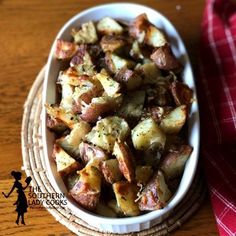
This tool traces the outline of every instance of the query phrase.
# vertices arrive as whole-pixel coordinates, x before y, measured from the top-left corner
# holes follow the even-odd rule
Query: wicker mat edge
[[[21,135],[22,147],[23,165],[22,169],[25,170],[27,176],[31,176],[32,180],[31,185],[34,187],[39,186],[43,193],[51,193],[56,192],[50,183],[44,161],[43,152],[41,122],[42,100],[42,87],[45,70],[45,66],[40,72],[32,86],[24,106]],[[143,231],[130,234],[122,234],[122,236],[134,235],[137,236],[149,236],[153,235],[158,236],[166,235],[177,229],[195,213],[203,201],[206,194],[206,186],[205,186],[199,170],[198,169],[194,180],[187,194],[180,204],[176,207],[168,218],[161,223],[156,225],[149,229]],[[64,225],[75,234],[83,236],[99,236],[104,235],[108,236],[121,235],[102,232],[84,222],[68,208],[60,206],[60,207],[45,208],[55,217],[55,219],[59,222]]]

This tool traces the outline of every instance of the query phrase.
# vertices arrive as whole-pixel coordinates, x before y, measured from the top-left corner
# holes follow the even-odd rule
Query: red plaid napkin
[[[201,123],[202,129],[201,133],[202,143],[202,154],[204,161],[206,174],[210,191],[213,208],[220,235],[224,235],[236,236],[236,4],[231,0],[207,0],[207,4],[204,13],[202,25],[200,52],[200,78],[198,82],[198,90],[201,112]]]

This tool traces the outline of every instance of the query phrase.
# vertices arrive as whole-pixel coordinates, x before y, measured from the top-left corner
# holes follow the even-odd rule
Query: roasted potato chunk
[[[65,41],[58,39],[57,38],[55,49],[55,57],[58,59],[65,60],[70,59],[75,55],[77,50],[78,50],[78,45],[77,45],[74,43]]]
[[[66,99],[71,98],[72,100],[72,96],[74,92],[74,87],[68,84],[64,83],[65,84],[61,84],[61,97],[62,99]],[[62,103],[61,101],[60,105]]]
[[[123,28],[118,22],[113,19],[109,17],[106,17],[102,19],[97,23],[97,31],[102,34],[109,35],[118,35],[122,33],[123,32]]]
[[[124,141],[126,137],[130,134],[130,130],[128,125],[126,121],[123,119],[119,117],[115,116],[110,116],[112,117],[107,117],[98,121],[95,127],[93,127],[92,131],[86,135],[86,137],[87,141],[92,143],[93,144],[98,146],[109,152],[113,151],[114,144],[116,140]]]
[[[148,45],[152,46],[153,47],[160,47],[164,46],[167,42],[167,41],[163,33],[159,29],[152,25],[150,25],[146,30],[146,32],[144,42]]]
[[[114,145],[113,154],[116,158],[117,159],[119,164],[119,168],[121,172],[127,180],[129,182],[133,182],[135,178],[134,158],[134,157],[132,153],[127,144],[126,144],[122,142],[118,142],[116,141]]]
[[[144,85],[149,84],[156,84],[157,80],[158,77],[161,76],[161,72],[160,71],[155,64],[156,63],[151,62],[140,65],[135,69],[135,70],[143,76],[142,84]]]
[[[72,172],[81,168],[81,165],[73,158],[68,154],[59,146],[55,144],[54,143],[53,153],[52,155],[56,162],[57,170],[60,174],[64,176]]]
[[[65,179],[65,183],[68,190],[71,190],[74,186],[79,180],[79,176],[80,177],[78,173],[77,172],[78,171],[72,172],[66,176],[68,177]]]
[[[122,174],[119,168],[119,163],[117,159],[108,159],[110,160],[103,161],[100,166],[100,168],[106,181],[111,184],[115,183],[116,182],[121,180],[122,178]]]
[[[80,75],[86,75],[91,76],[95,74],[94,63],[93,65],[92,59],[89,53],[86,45],[81,44],[78,49],[77,52],[70,62],[70,66],[74,68],[79,74]]]
[[[140,198],[138,202],[140,211],[146,211],[157,210],[163,208],[167,203],[171,196],[171,193],[166,184],[165,181],[164,177],[161,171],[158,171],[152,178],[148,183],[142,192],[140,196]]]
[[[140,59],[144,59],[144,56],[139,45],[138,41],[136,40],[132,43],[132,47],[130,51],[130,56],[137,60]]]
[[[61,94],[62,99],[61,97],[60,107],[66,110],[66,111],[70,111],[72,110],[74,101],[73,98],[74,87],[70,85],[66,84],[62,84],[61,89],[62,93]]]
[[[188,87],[189,86],[185,84],[177,81],[173,81],[175,82],[171,83],[171,86],[170,86],[173,97],[175,102],[177,106],[183,105],[187,105],[191,104],[193,95],[193,90]]]
[[[79,180],[70,191],[70,195],[83,207],[86,209],[93,211],[95,210],[99,202],[100,195],[101,191],[101,174],[97,168],[91,165],[87,165],[87,166],[78,172],[80,176]]]
[[[110,72],[115,73],[119,71],[120,69],[124,67],[129,68],[133,68],[135,64],[134,62],[128,59],[121,58],[121,57],[112,53],[108,52],[107,52],[105,56],[105,61],[108,68]]]
[[[57,132],[55,133],[60,133],[64,132],[67,128],[67,126],[60,120],[56,118],[50,117],[48,114],[47,116],[47,121],[46,119],[47,128],[48,128],[52,131]]]
[[[97,207],[96,208],[96,213],[102,216],[114,218],[118,217],[117,216],[117,214],[111,209],[113,208],[108,207],[107,204],[103,203],[98,203]]]
[[[163,33],[156,27],[149,22],[146,14],[141,14],[134,19],[130,25],[129,30],[130,35],[136,39],[140,43],[145,43],[153,47],[160,47],[164,45],[168,42],[167,41]]]
[[[74,40],[75,43],[80,44],[88,44],[95,43],[98,39],[96,29],[92,20],[81,25],[81,29],[77,31],[76,29],[72,29],[71,35],[73,36]]]
[[[47,113],[52,119],[56,119],[61,121],[68,127],[72,129],[74,125],[78,122],[78,117],[73,114],[69,111],[67,111],[64,109],[53,105],[45,104],[45,107],[47,111]]]
[[[148,20],[147,16],[145,13],[136,17],[130,24],[129,29],[129,33],[133,38],[138,39],[136,40],[140,43],[142,43],[144,42],[145,34],[146,29],[149,27],[150,23]]]
[[[191,154],[193,149],[191,146],[187,145],[182,145],[178,147],[178,149],[168,153],[165,157],[163,157],[160,167],[163,171],[167,179],[172,179],[177,177],[181,175],[184,169],[184,167],[188,159]]]
[[[163,107],[166,106],[170,106],[172,103],[172,97],[169,91],[169,88],[165,88],[167,87],[164,85],[158,85],[150,88],[146,89],[147,99],[148,104],[155,105]]]
[[[149,180],[153,174],[153,170],[151,166],[137,166],[135,170],[135,179],[137,183],[144,185],[146,185]]]
[[[79,75],[79,74],[75,69],[75,68],[70,67],[70,68],[64,71],[60,71],[57,81],[57,83],[62,85],[66,84],[72,86],[80,86],[85,81],[89,80],[89,76],[85,75]]]
[[[173,110],[173,108],[171,107],[163,107],[155,106],[152,106],[148,107],[144,110],[142,115],[142,119],[146,119],[146,118],[150,117],[158,124],[160,124],[161,120]]]
[[[170,71],[173,71],[177,73],[181,71],[183,67],[181,63],[177,60],[170,47],[167,43],[163,46],[158,48],[151,54],[151,58],[159,69]]]
[[[165,144],[166,138],[165,134],[163,132],[158,126],[152,118],[147,118],[139,123],[132,131],[131,138],[132,136],[132,140],[134,147],[138,150],[147,150],[151,145],[154,149],[154,146],[163,149]]]
[[[108,96],[112,96],[110,97],[117,95],[117,94],[120,90],[121,87],[119,83],[114,80],[109,76],[105,70],[102,70],[101,73],[96,74],[94,77],[94,79],[97,79],[102,85],[104,89]]]
[[[127,43],[124,37],[117,36],[113,35],[106,35],[104,36],[103,36],[100,42],[101,47],[104,53],[108,52],[119,52]]]
[[[114,78],[119,82],[123,84],[127,90],[134,90],[140,87],[142,80],[141,76],[135,71],[128,69],[125,67],[123,67],[117,72]]]
[[[187,115],[187,107],[186,105],[182,105],[176,108],[172,111],[163,119],[162,120],[160,124],[160,128],[167,134],[175,134],[179,132],[182,128],[186,121]]]
[[[155,168],[159,165],[161,158],[161,157],[163,150],[158,150],[160,149],[156,146],[155,142],[152,148],[152,146],[151,146],[146,150],[142,152],[142,157],[140,159],[144,165],[151,166],[155,169],[157,169]]]
[[[66,136],[56,140],[57,145],[58,144],[72,156],[76,158],[78,158],[80,153],[79,146],[82,141],[87,133],[89,133],[91,129],[90,125],[87,122],[83,121],[79,121],[79,122],[75,124],[69,135]]]
[[[119,116],[127,120],[130,124],[134,122],[137,122],[140,118],[141,117],[145,99],[145,91],[140,90],[136,90],[138,91],[135,91],[126,95],[123,100],[121,107],[119,108],[117,112],[118,116]]]
[[[170,134],[168,135],[167,133],[166,138],[165,151],[168,152],[176,151],[176,146],[178,150],[178,148],[179,146],[184,144],[185,142],[184,138],[179,136],[177,135],[179,134]]]
[[[84,105],[82,108],[82,113],[80,116],[82,119],[88,122],[96,122],[101,115],[111,110],[114,110],[119,107],[122,101],[122,96],[121,94],[117,94],[117,96],[115,97],[104,96],[95,98],[94,97],[89,105],[84,104]]]
[[[91,102],[93,98],[97,97],[102,95],[103,90],[100,84],[96,83],[94,82],[96,81],[85,80],[80,86],[76,87],[74,92],[72,95],[73,101],[74,101],[73,105],[76,109],[76,111],[73,107],[75,113],[80,113],[82,110],[83,106],[85,106]]]
[[[89,163],[89,164],[94,166],[98,168],[98,169],[100,168],[100,164],[108,158],[106,153],[100,148],[90,144],[83,142],[81,142],[79,146],[79,149],[80,157],[85,165]]]
[[[125,181],[121,181],[113,184],[113,189],[116,197],[117,203],[117,204],[121,209],[125,216],[136,216],[140,214],[139,208],[137,203],[135,201],[137,197],[138,189],[138,187],[134,184]]]
[[[73,98],[77,106],[80,106],[80,111],[81,111],[83,103],[89,104],[94,96],[95,98],[96,96],[99,92],[98,92],[96,87],[93,83],[88,80],[89,81],[85,81],[81,86],[76,87],[74,92],[73,94]]]
[[[109,201],[108,204],[109,208],[110,208],[119,216],[123,216],[124,215],[121,209],[118,205],[116,200],[114,199],[113,199]]]

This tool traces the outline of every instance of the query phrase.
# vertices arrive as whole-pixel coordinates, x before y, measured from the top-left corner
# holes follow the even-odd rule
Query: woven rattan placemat
[[[42,102],[42,87],[44,76],[45,68],[43,68],[38,75],[30,91],[24,106],[24,110],[22,126],[22,140],[23,168],[28,176],[32,177],[31,185],[35,187],[39,186],[42,193],[56,193],[48,178],[43,157],[42,132],[41,124]],[[200,172],[198,171],[188,193],[178,206],[174,209],[172,214],[163,222],[149,229],[136,233],[124,234],[122,235],[145,236],[149,236],[153,235],[157,236],[162,235],[166,235],[175,230],[194,214],[201,204],[205,196],[206,188],[202,180]],[[118,235],[101,232],[83,221],[68,208],[61,206],[58,207],[46,208],[55,218],[59,222],[64,225],[70,230],[78,235],[85,236]]]

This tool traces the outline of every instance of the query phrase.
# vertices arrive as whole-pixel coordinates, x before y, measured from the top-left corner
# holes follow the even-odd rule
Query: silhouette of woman
[[[27,188],[31,181],[32,180],[31,177],[27,177],[25,181],[28,184],[24,187],[23,187],[19,180],[21,180],[22,173],[20,172],[18,172],[12,171],[11,174],[15,179],[14,185],[13,185],[11,190],[10,191],[6,196],[6,194],[2,192],[5,197],[8,198],[14,190],[16,187],[18,195],[17,201],[12,205],[16,205],[16,210],[18,214],[17,217],[16,224],[19,224],[20,216],[21,218],[21,223],[25,225],[24,218],[24,213],[27,212],[28,205],[27,203],[27,199],[24,193],[24,190]]]

